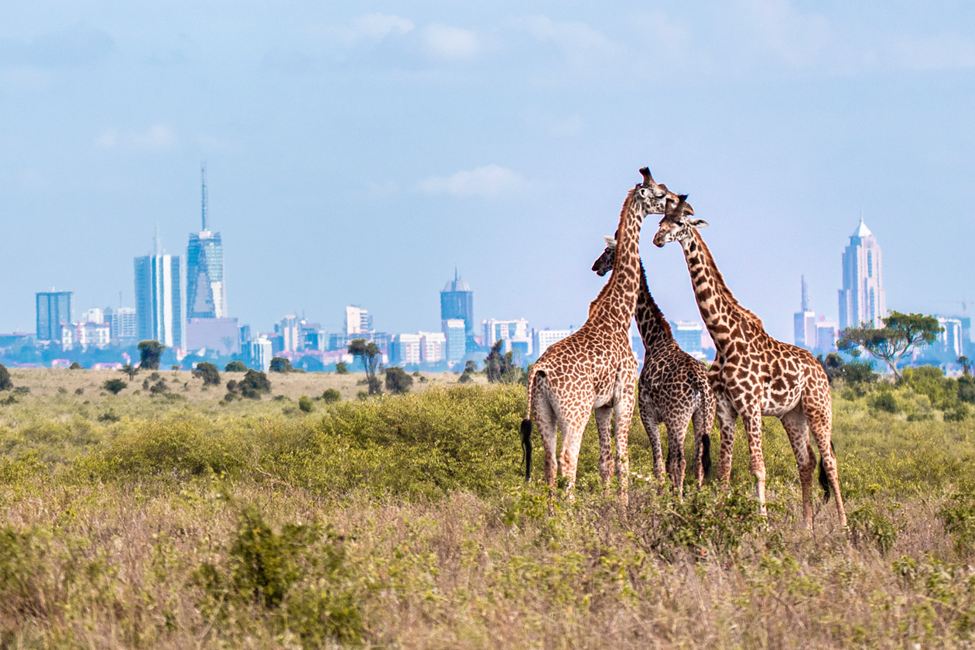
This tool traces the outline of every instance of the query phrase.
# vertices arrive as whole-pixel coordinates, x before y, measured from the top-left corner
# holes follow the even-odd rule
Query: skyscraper
[[[861,218],[857,228],[852,235],[842,257],[842,288],[839,292],[839,325],[841,330],[862,325],[881,328],[883,319],[886,315],[885,295],[882,278],[882,253],[876,238]]]
[[[446,339],[446,359],[449,366],[463,359],[466,352],[466,325],[464,321],[460,319],[447,319],[442,321],[442,330]]]
[[[110,307],[105,309],[105,317],[110,326],[110,333],[112,342],[118,345],[128,345],[135,341],[138,335],[137,314],[136,309],[129,307]]]
[[[186,315],[188,319],[201,318],[225,318],[227,313],[226,296],[224,281],[223,250],[221,233],[210,231],[208,220],[208,197],[205,165],[201,169],[201,231],[190,234],[187,252],[187,292]]]
[[[370,334],[373,330],[373,322],[372,317],[367,309],[354,305],[348,305],[345,309],[345,332],[347,336]]]
[[[69,326],[72,320],[71,313],[71,301],[72,291],[51,291],[49,292],[38,292],[35,297],[36,307],[36,337],[38,341],[61,341],[61,326]]]
[[[474,338],[473,293],[469,285],[461,279],[456,268],[453,279],[447,282],[440,294],[441,314],[441,321],[456,319],[464,320],[465,326],[465,333],[467,350],[470,351],[476,347]]]
[[[182,346],[182,318],[180,306],[180,257],[161,253],[157,235],[154,254],[134,258],[136,307],[139,338],[145,340],[155,340],[170,348]]]
[[[794,339],[795,345],[810,350],[814,349],[817,345],[816,324],[816,316],[814,311],[809,309],[808,288],[804,276],[801,276],[801,311],[794,313]]]

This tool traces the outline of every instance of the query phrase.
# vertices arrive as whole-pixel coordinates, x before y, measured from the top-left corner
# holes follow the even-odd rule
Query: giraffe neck
[[[735,339],[743,337],[753,337],[757,331],[764,331],[761,320],[753,313],[740,305],[726,284],[722,275],[716,264],[710,251],[697,229],[691,229],[692,236],[684,239],[681,242],[696,298],[702,318],[719,352],[725,352]]]
[[[637,326],[645,347],[649,348],[657,343],[673,340],[672,332],[669,324],[653,298],[648,285],[645,269],[641,260],[640,267],[640,279],[641,285],[636,304],[635,315]]]
[[[617,245],[612,275],[603,290],[592,305],[591,312],[595,320],[614,329],[627,331],[634,316],[635,305],[639,291],[640,273],[639,240],[643,217],[631,190],[628,194],[622,209],[616,235]]]

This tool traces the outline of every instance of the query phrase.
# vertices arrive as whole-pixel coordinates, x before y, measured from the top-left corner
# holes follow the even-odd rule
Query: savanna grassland
[[[357,399],[359,376],[271,375],[271,392],[260,399],[225,399],[228,372],[215,387],[181,372],[140,373],[116,396],[100,387],[119,372],[13,370],[14,389],[0,394],[0,647],[314,647],[341,645],[409,647],[906,647],[969,647],[975,637],[975,416],[952,411],[948,422],[932,400],[907,388],[835,388],[835,440],[850,521],[850,533],[839,530],[832,502],[819,506],[814,533],[803,531],[794,458],[777,420],[766,419],[765,440],[770,514],[767,523],[756,518],[743,435],[737,437],[732,491],[725,495],[709,485],[678,502],[651,482],[634,478],[629,510],[622,514],[599,490],[595,431],[585,434],[577,503],[560,503],[549,517],[543,488],[521,482],[518,428],[526,397],[523,386],[456,385],[456,375],[433,376],[408,395]],[[637,420],[631,436],[632,469],[649,476],[651,464],[646,436]],[[150,391],[163,378],[167,388]]]

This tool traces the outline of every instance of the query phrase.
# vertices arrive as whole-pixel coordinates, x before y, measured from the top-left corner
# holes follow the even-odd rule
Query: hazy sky
[[[799,274],[807,274],[813,308],[836,318],[841,253],[861,213],[883,247],[888,304],[892,309],[958,312],[963,299],[975,300],[971,277],[975,153],[975,3],[730,1],[718,3],[442,2],[334,3],[317,1],[109,2],[33,0],[0,8],[0,331],[33,329],[33,292],[54,286],[75,291],[76,314],[88,306],[133,302],[132,257],[148,252],[156,223],[166,250],[185,256],[187,234],[199,225],[199,163],[209,163],[211,223],[224,237],[230,312],[260,329],[292,311],[337,329],[347,302],[370,307],[378,328],[393,331],[439,328],[438,292],[456,265],[474,289],[476,319],[527,317],[535,327],[579,325],[601,284],[588,269],[616,224],[622,199],[645,163],[673,189],[689,193],[720,268],[739,299],[763,317],[772,334],[792,341],[791,313],[799,307]],[[655,295],[669,317],[699,319],[680,248],[655,249],[646,235],[642,249]]]

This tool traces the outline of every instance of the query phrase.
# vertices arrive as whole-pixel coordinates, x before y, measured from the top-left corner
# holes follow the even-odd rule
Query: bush
[[[304,395],[299,398],[298,403],[298,408],[302,411],[306,413],[312,412],[314,407],[311,399],[307,396]]]
[[[391,367],[386,370],[385,377],[385,386],[387,390],[394,394],[405,394],[411,389],[414,379],[401,368],[397,367]]]
[[[321,399],[326,403],[333,403],[337,402],[341,400],[341,395],[339,391],[333,388],[330,388],[325,390],[322,394]]]
[[[10,376],[9,372],[5,366],[0,363],[0,391],[9,390],[13,388],[13,383]]]
[[[70,364],[69,369],[70,370],[77,370],[82,369],[82,367],[80,363],[76,361],[75,361]]]
[[[900,411],[897,401],[893,393],[888,390],[882,390],[872,397],[869,402],[870,405],[873,409],[894,414]]]
[[[271,387],[271,383],[263,372],[252,370],[248,370],[244,377],[240,381],[230,380],[227,384],[228,395],[238,396],[250,399],[260,399],[261,395],[270,393]]]
[[[115,379],[106,380],[103,384],[102,387],[113,395],[116,395],[127,387],[128,384],[123,380],[115,378]]]
[[[282,357],[273,357],[269,366],[269,372],[284,373],[290,373],[294,370],[289,359]]]
[[[340,361],[336,363],[335,373],[337,374],[344,375],[349,373],[348,365],[344,362]]]
[[[221,381],[219,373],[215,365],[208,362],[199,362],[192,372],[193,376],[202,379],[204,386],[215,385],[219,385]]]
[[[465,370],[458,379],[459,383],[464,384],[473,382],[473,376]]]
[[[248,369],[246,365],[242,361],[234,360],[225,365],[225,372],[246,372]]]
[[[145,340],[138,343],[138,348],[140,355],[140,369],[158,370],[160,366],[160,360],[165,347],[157,341],[153,340]]]
[[[889,553],[897,537],[897,531],[891,520],[876,510],[874,506],[866,504],[852,511],[848,517],[848,523],[854,542],[859,543],[868,542],[875,545],[882,554]]]

